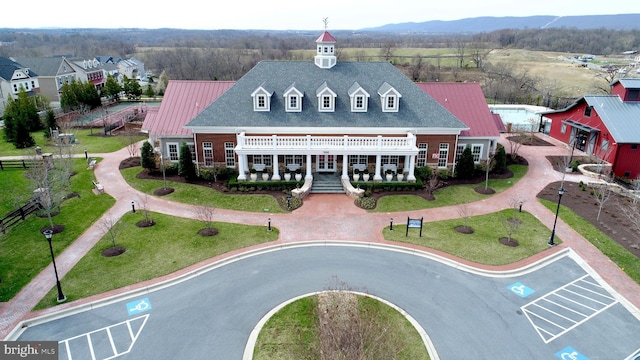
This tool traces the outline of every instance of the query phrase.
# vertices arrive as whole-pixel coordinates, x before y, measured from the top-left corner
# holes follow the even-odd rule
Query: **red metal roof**
[[[191,130],[184,128],[184,125],[202,111],[233,85],[235,81],[196,81],[170,80],[165,92],[165,94],[156,115],[148,114],[143,124],[143,129],[148,129],[150,136],[192,136]]]
[[[336,40],[328,31],[324,31],[316,40],[315,42],[317,43],[320,42],[336,42]]]
[[[500,133],[506,132],[506,129],[503,121],[500,115],[500,114],[491,113],[493,117],[497,128]]]
[[[429,82],[415,83],[450,112],[470,128],[470,130],[462,131],[460,136],[467,137],[499,137],[500,135],[493,116],[489,108],[479,83],[451,83]]]

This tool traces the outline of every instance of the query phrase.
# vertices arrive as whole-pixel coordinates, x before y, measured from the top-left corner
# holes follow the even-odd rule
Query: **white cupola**
[[[316,40],[317,48],[317,52],[314,59],[317,66],[323,69],[329,69],[336,65],[337,59],[335,53],[335,46],[336,40],[329,32],[325,30]]]

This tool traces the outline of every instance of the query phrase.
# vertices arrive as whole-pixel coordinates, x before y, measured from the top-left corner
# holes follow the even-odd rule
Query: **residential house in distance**
[[[611,172],[617,176],[635,180],[640,174],[640,127],[638,122],[640,118],[640,79],[618,79],[612,83],[612,95],[586,95],[564,109],[543,113],[553,121],[549,135],[566,143],[570,146],[585,152],[611,164]]]
[[[128,59],[122,59],[116,63],[120,77],[118,80],[122,83],[122,76],[126,75],[130,79],[136,79],[140,81],[146,81],[146,73],[144,69],[144,63],[135,57],[132,57]]]
[[[82,75],[79,73],[80,69],[74,62],[64,57],[16,57],[14,60],[38,73],[41,89],[41,94],[54,103],[59,103],[62,86],[65,83],[70,83],[73,79],[77,80],[82,79]]]
[[[4,114],[4,110],[10,98],[15,99],[21,88],[31,95],[40,92],[40,83],[38,74],[31,69],[9,58],[4,57],[0,57],[0,116]]]

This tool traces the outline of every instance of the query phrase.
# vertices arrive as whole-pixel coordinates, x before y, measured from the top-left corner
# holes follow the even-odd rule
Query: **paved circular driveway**
[[[480,358],[503,359],[551,359],[570,348],[591,359],[622,359],[640,348],[640,321],[630,313],[620,300],[577,263],[571,251],[544,266],[516,273],[492,276],[471,272],[408,251],[390,251],[378,247],[334,245],[306,246],[271,250],[240,258],[146,293],[140,292],[82,312],[67,315],[26,328],[17,340],[61,340],[60,358],[86,358],[92,351],[97,359],[121,354],[122,358],[137,359],[183,358],[194,359],[241,359],[251,331],[267,312],[288,299],[329,288],[335,276],[355,290],[375,295],[402,308],[424,328],[442,359]]]

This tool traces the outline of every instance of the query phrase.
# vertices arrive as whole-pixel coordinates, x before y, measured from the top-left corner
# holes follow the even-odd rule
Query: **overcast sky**
[[[611,2],[597,0],[536,0],[528,1],[506,0],[462,0],[450,1],[408,0],[391,1],[371,0],[258,0],[226,0],[220,1],[180,0],[176,1],[138,0],[127,2],[90,2],[38,0],[30,0],[27,13],[19,11],[20,7],[12,7],[13,15],[6,14],[0,18],[0,28],[33,28],[50,27],[73,28],[129,28],[236,29],[296,30],[323,30],[322,18],[329,17],[328,30],[359,29],[397,23],[439,20],[445,21],[484,16],[524,16],[543,15],[566,16],[640,13],[640,1],[630,0]]]

